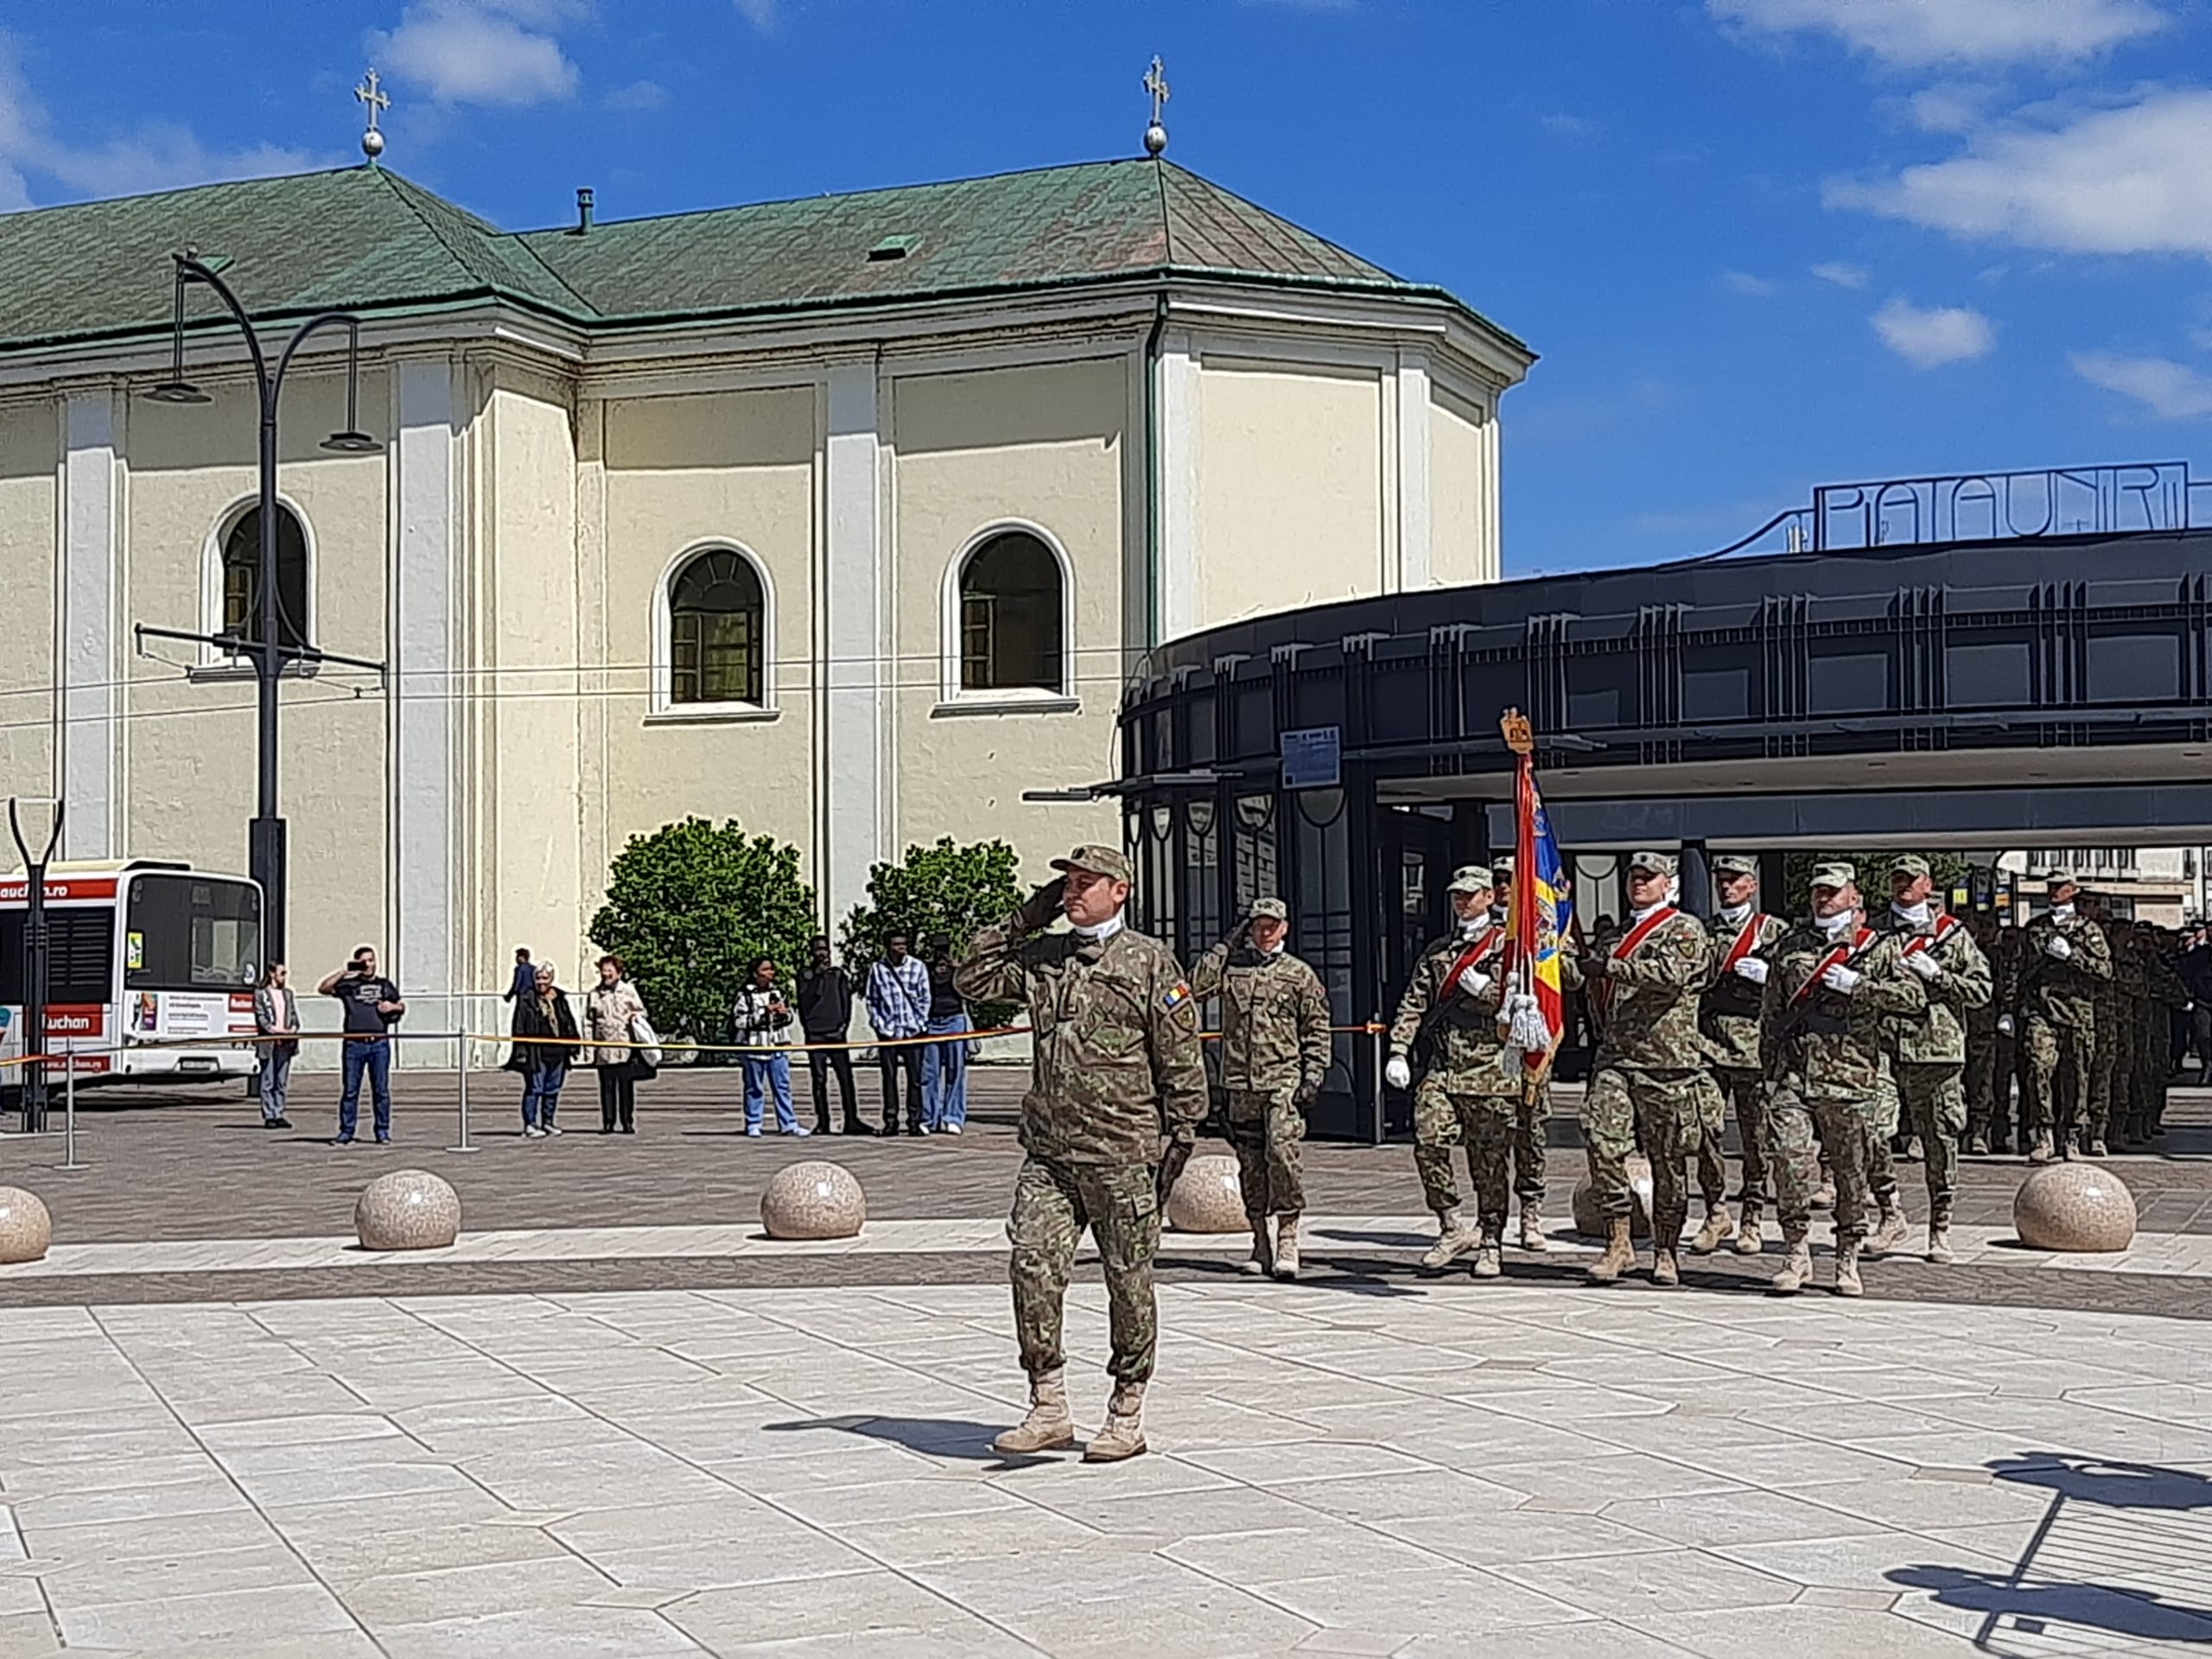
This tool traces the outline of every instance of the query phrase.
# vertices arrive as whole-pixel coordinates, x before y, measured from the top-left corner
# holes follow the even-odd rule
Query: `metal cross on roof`
[[[1161,120],[1162,107],[1171,95],[1161,58],[1155,54],[1142,84],[1151,97],[1152,105],[1151,119],[1145,134],[1145,147],[1149,155],[1158,156],[1165,150],[1168,136]]]
[[[391,98],[380,89],[378,73],[372,67],[366,71],[364,85],[354,89],[354,95],[367,109],[367,126],[361,141],[363,150],[372,164],[385,149],[385,140],[378,127],[381,111],[390,108]]]

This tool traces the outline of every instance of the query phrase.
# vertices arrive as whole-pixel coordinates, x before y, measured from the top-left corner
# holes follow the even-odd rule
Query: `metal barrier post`
[[[447,1148],[449,1153],[467,1154],[479,1150],[470,1143],[469,1128],[468,1077],[471,1042],[467,1033],[457,1033],[455,1036],[457,1052],[457,1081],[459,1130],[458,1143]]]
[[[1379,1011],[1371,1016],[1370,1023],[1372,1051],[1370,1144],[1379,1146],[1384,1142],[1386,1125],[1383,1071],[1385,1065],[1384,1028]]]
[[[75,1157],[75,1069],[73,1059],[65,1072],[65,1162],[58,1168],[67,1171],[80,1170],[89,1166],[78,1162]]]

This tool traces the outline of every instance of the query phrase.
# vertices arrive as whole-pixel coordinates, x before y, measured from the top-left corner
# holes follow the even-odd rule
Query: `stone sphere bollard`
[[[0,1185],[0,1265],[40,1261],[46,1255],[51,1242],[51,1217],[43,1202],[28,1190]]]
[[[2139,1211],[2130,1190],[2110,1169],[2093,1163],[2065,1162],[2042,1166],[2031,1173],[2017,1192],[2013,1210],[2014,1226],[2021,1243],[2033,1249],[2069,1252],[2117,1252],[2127,1249],[2136,1232]]]
[[[1632,1154],[1624,1160],[1631,1192],[1631,1236],[1643,1239],[1649,1236],[1652,1195],[1652,1179],[1648,1160],[1642,1154]],[[1606,1234],[1605,1220],[1599,1209],[1594,1188],[1586,1174],[1574,1187],[1571,1202],[1573,1223],[1579,1235],[1602,1239]]]
[[[461,1219],[461,1203],[454,1188],[438,1175],[419,1169],[403,1169],[378,1176],[365,1189],[357,1203],[354,1219],[359,1241],[363,1249],[379,1251],[439,1249],[451,1246],[457,1238]]]
[[[865,1192],[856,1177],[843,1166],[825,1161],[804,1161],[785,1166],[772,1177],[760,1203],[763,1228],[771,1238],[787,1240],[838,1239],[859,1236],[866,1219]]]
[[[1166,1219],[1176,1231],[1202,1234],[1242,1233],[1250,1230],[1243,1199],[1237,1160],[1232,1155],[1211,1154],[1191,1157],[1168,1195]]]

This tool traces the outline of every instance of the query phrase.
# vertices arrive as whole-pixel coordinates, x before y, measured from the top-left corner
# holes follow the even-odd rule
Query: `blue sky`
[[[2016,467],[2212,456],[2212,9],[2202,0],[387,0],[273,8],[230,0],[107,2],[0,11],[0,206],[41,204],[355,159],[360,113],[349,92],[372,60],[391,92],[389,164],[506,226],[564,221],[581,183],[610,218],[1135,153],[1147,109],[1139,79],[1153,52],[1167,59],[1172,157],[1409,276],[1445,283],[1543,354],[1505,407],[1506,560],[1510,575],[1669,558],[1728,543],[1821,482]]]

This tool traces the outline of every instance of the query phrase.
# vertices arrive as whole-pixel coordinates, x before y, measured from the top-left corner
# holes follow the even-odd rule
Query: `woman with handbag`
[[[512,1028],[514,1041],[506,1068],[521,1072],[524,1081],[521,1108],[525,1139],[563,1134],[556,1122],[558,1098],[575,1055],[579,1027],[567,995],[556,987],[555,969],[549,963],[535,967],[533,994],[517,1001]]]
[[[653,1037],[643,1000],[625,976],[622,962],[610,954],[598,960],[599,983],[588,994],[582,1033],[588,1044],[580,1063],[595,1067],[598,1081],[603,1133],[634,1134],[635,1084],[640,1075],[652,1074],[639,1047]]]

